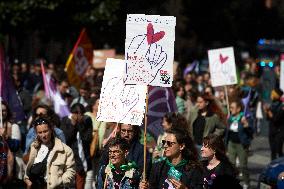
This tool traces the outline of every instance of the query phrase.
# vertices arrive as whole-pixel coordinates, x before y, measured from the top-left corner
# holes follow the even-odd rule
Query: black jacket
[[[61,122],[61,127],[60,127],[64,133],[66,140],[66,144],[73,150],[75,159],[76,167],[76,171],[81,173],[84,169],[82,162],[79,156],[78,149],[77,132],[79,132],[81,139],[85,157],[87,161],[88,169],[89,170],[93,167],[91,166],[90,151],[90,144],[92,140],[92,130],[93,130],[91,117],[84,115],[83,122],[78,124],[74,125],[71,124],[71,119],[67,118],[69,117],[64,117]]]
[[[178,171],[182,173],[181,180],[180,180],[187,188],[192,189],[203,189],[203,185],[202,168],[201,168],[197,166],[190,168],[189,165],[186,165],[176,168]],[[167,188],[166,179],[167,181],[168,176],[168,172],[170,168],[171,167],[167,165],[166,160],[163,160],[154,164],[153,164],[150,175],[149,180],[150,189],[156,189]]]

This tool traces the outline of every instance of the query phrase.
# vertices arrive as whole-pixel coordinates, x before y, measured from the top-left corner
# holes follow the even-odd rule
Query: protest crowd
[[[140,125],[101,121],[97,120],[104,76],[104,70],[95,68],[89,65],[86,70],[78,87],[70,81],[62,65],[55,65],[41,58],[32,63],[23,63],[9,64],[9,76],[4,79],[11,79],[11,86],[15,89],[17,97],[24,115],[21,120],[15,120],[13,106],[3,98],[1,102],[2,119],[0,131],[1,140],[0,151],[0,188],[22,188],[35,189],[39,188],[114,189],[122,189],[139,188],[143,189],[160,188],[195,189],[250,188],[250,177],[248,167],[248,157],[252,140],[261,130],[261,120],[267,118],[269,125],[269,141],[271,152],[271,160],[283,156],[284,122],[282,98],[283,93],[279,87],[279,64],[271,70],[277,79],[267,97],[272,102],[270,106],[263,101],[263,93],[268,92],[263,86],[263,79],[256,59],[248,58],[241,60],[239,71],[239,84],[222,87],[213,87],[209,68],[201,70],[197,62],[190,63],[183,71],[179,66],[174,75],[172,87],[167,88],[167,92],[173,98],[164,98],[160,95],[153,96],[152,91],[161,89],[157,87],[147,88],[150,102],[162,102],[171,107],[166,111],[158,110],[161,116],[156,118],[159,129],[151,129],[144,135],[145,121]],[[46,91],[46,80],[45,73],[51,77],[50,89],[56,91],[55,100],[51,100]],[[147,115],[150,121],[153,111],[149,111]]]

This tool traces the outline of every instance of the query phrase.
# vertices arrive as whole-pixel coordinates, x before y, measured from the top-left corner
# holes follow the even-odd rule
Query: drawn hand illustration
[[[126,59],[128,60],[126,64],[126,74],[127,72],[126,80],[134,83],[137,82],[150,84],[154,80],[159,72],[167,61],[167,53],[163,49],[159,42],[164,36],[166,32],[162,31],[155,33],[153,26],[150,22],[147,27],[147,33],[135,36],[130,43],[127,49]]]
[[[108,118],[113,120],[117,120],[119,122],[125,118],[129,113],[135,107],[139,100],[139,94],[135,91],[134,86],[125,86],[121,89],[121,84],[123,82],[123,78],[119,78],[115,77],[111,79],[110,79],[107,84],[105,88],[103,89],[104,93],[103,92],[100,98],[100,102],[101,110],[107,111],[108,112],[104,114],[109,116]],[[98,118],[101,117],[101,112],[98,112]],[[105,98],[108,97],[107,99]]]

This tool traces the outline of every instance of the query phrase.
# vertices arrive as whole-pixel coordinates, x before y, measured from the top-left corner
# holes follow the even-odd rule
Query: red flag
[[[69,82],[77,88],[79,88],[81,82],[84,78],[84,75],[89,65],[92,65],[93,55],[93,49],[92,44],[86,33],[85,29],[84,28],[81,32],[79,37],[66,63],[65,69],[67,73]]]

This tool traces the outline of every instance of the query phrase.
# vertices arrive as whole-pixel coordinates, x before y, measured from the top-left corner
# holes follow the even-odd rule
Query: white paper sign
[[[108,58],[106,62],[105,72],[104,73],[102,87],[100,97],[99,109],[97,115],[97,120],[101,121],[122,123],[136,125],[141,125],[143,120],[145,109],[146,102],[145,101],[146,97],[146,93],[147,87],[139,85],[124,85],[123,78],[125,70],[125,60],[113,59]]]
[[[214,87],[228,85],[236,84],[237,82],[236,69],[235,63],[234,52],[233,47],[230,47],[226,48],[216,49],[210,50],[208,51],[209,63],[212,85]]]
[[[136,84],[156,86],[167,87],[171,87],[173,79],[173,70],[174,50],[175,32],[176,18],[171,16],[148,15],[138,14],[127,14],[126,29],[126,36],[125,51],[126,67],[125,84]]]
[[[284,90],[284,54],[281,54],[280,69],[280,88],[283,92]]]

